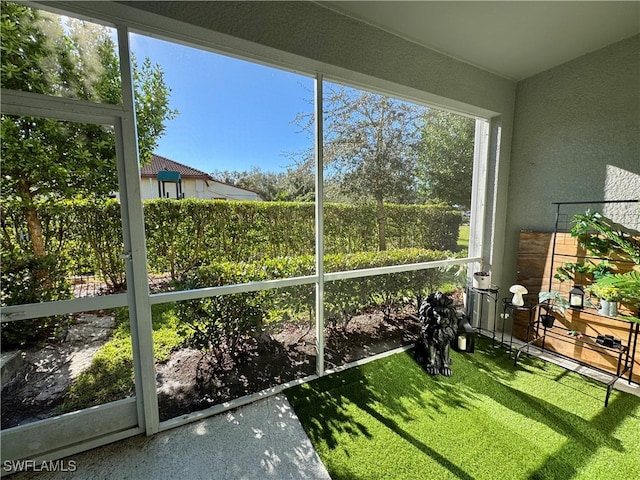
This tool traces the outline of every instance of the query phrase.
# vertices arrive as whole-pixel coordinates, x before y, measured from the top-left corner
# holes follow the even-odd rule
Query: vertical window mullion
[[[485,219],[487,199],[488,144],[489,128],[489,122],[482,120],[476,120],[474,152],[474,165],[472,183],[472,191],[470,225],[470,237],[468,257],[482,257],[484,262],[485,258],[483,247],[486,223]],[[488,264],[483,267],[489,269]],[[474,272],[469,271],[469,276]],[[479,270],[483,266],[478,266]]]
[[[129,44],[128,29],[121,25],[117,25],[120,60],[124,114],[120,127],[121,142],[119,142],[118,159],[120,170],[120,186],[123,211],[123,232],[126,246],[125,261],[127,268],[127,276],[133,357],[135,374],[136,393],[138,397],[138,408],[141,424],[149,435],[159,432],[159,415],[155,376],[150,298],[149,294],[143,207],[140,192],[140,172],[138,152],[133,80]]]
[[[319,376],[324,375],[324,219],[323,212],[324,200],[323,175],[324,171],[323,150],[323,77],[319,72],[316,76],[315,85],[315,96],[314,100],[315,108],[315,153],[316,167],[315,190],[315,205],[316,265],[316,348],[316,371]]]

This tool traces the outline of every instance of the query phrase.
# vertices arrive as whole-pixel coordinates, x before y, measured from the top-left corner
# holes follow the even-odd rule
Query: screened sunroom
[[[46,465],[83,475],[79,453],[135,437],[154,438],[261,401],[360,365],[409,352],[421,334],[419,307],[431,292],[444,291],[463,309],[483,340],[510,358],[517,347],[533,341],[526,316],[509,311],[512,285],[524,284],[534,305],[532,282],[567,295],[578,279],[552,286],[555,269],[566,260],[557,234],[570,234],[572,216],[595,211],[612,220],[633,251],[640,243],[640,6],[634,2],[542,3],[434,2],[2,2],[2,475]],[[636,301],[620,305],[621,327],[563,312],[569,349],[549,341],[536,346],[614,375],[635,394],[640,374]],[[584,339],[608,334],[623,340],[611,363],[582,354]],[[425,451],[456,478],[485,478],[481,473],[429,445]],[[608,412],[623,404],[637,417],[640,406],[607,391]],[[575,258],[611,265],[620,257],[582,253]],[[452,378],[474,354],[462,348],[454,359]],[[279,478],[278,459],[262,462],[264,478]],[[153,157],[166,162],[154,177],[140,175]],[[491,272],[489,288],[476,288],[471,281],[478,272]],[[638,262],[624,260],[614,273],[633,276]],[[226,200],[222,190],[250,192],[251,200]],[[473,410],[471,395],[454,399],[462,409]],[[238,469],[237,478],[260,478]],[[245,447],[229,444],[228,455]]]

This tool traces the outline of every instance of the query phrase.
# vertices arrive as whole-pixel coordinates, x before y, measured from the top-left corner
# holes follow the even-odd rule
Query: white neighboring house
[[[228,184],[216,180],[208,174],[175,161],[154,154],[150,164],[141,167],[141,194],[142,200],[164,197],[169,198],[187,198],[235,200],[263,201],[257,192]]]

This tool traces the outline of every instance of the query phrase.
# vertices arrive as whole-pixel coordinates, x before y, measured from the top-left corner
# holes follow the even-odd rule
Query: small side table
[[[509,354],[512,352],[514,317],[517,311],[524,311],[528,312],[529,318],[527,324],[527,341],[529,338],[529,330],[533,322],[535,308],[535,304],[525,304],[521,306],[514,305],[511,301],[511,298],[502,298],[502,307],[503,311],[502,318],[503,321],[502,326],[502,330],[501,343],[504,344],[504,331],[507,318],[511,318],[511,325],[512,329],[509,341]]]
[[[489,289],[480,289],[473,287],[469,287],[468,304],[467,312],[470,319],[472,319],[472,326],[473,324],[473,316],[475,300],[475,297],[479,295],[481,299],[493,300],[493,305],[494,319],[492,333],[492,344],[495,345],[497,314],[497,305],[499,293],[499,286],[492,285]],[[482,326],[482,322],[484,306],[484,302],[481,301],[479,310],[478,321],[478,325],[474,327],[480,334],[483,330],[489,333],[489,329],[484,329]]]

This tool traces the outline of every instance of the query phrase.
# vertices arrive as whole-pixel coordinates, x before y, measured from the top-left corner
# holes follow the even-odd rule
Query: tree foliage
[[[57,121],[52,119],[2,115],[2,179],[1,190],[3,203],[12,202],[19,204],[26,222],[34,256],[41,258],[49,254],[43,238],[41,221],[37,213],[39,204],[64,198],[105,196],[117,189],[117,183],[114,134],[111,126]],[[114,44],[107,30],[101,26],[71,19],[65,26],[59,16],[10,2],[2,2],[1,80],[3,88],[112,104],[122,103],[118,58]],[[134,83],[141,159],[149,158],[164,130],[164,123],[178,114],[168,106],[170,90],[164,82],[163,73],[159,66],[153,66],[146,58],[141,69],[134,64]]]
[[[243,171],[217,170],[211,173],[213,177],[225,183],[257,192],[264,201],[313,201],[315,197],[315,183],[313,170],[304,165],[300,166],[290,166],[285,172],[266,172],[257,167]]]
[[[164,73],[160,65],[151,63],[150,58],[145,58],[141,67],[138,67],[135,57],[132,57],[133,69],[133,78],[139,152],[141,164],[145,165],[150,163],[154,151],[158,145],[158,141],[165,132],[166,122],[176,117],[179,112],[175,109],[171,109],[169,104],[171,90],[164,81]]]
[[[343,192],[355,198],[377,201],[381,200],[399,203],[407,203],[414,198],[413,193],[414,177],[417,154],[416,147],[424,108],[377,94],[329,84],[324,100],[325,118],[324,155],[328,178],[337,178]]]
[[[473,119],[443,111],[430,110],[425,117],[425,123],[422,129],[422,139],[417,167],[417,173],[420,193],[426,201],[443,202],[453,206],[469,209],[471,204],[471,195],[473,168],[475,124]]]
[[[324,142],[325,176],[329,184],[333,183],[335,192],[358,202],[375,202],[378,207],[379,250],[386,250],[384,202],[411,203],[415,200],[415,172],[419,132],[425,108],[378,94],[329,84],[324,97]]]
[[[2,211],[2,305],[33,303],[69,298],[70,290],[66,277],[72,261],[68,254],[70,231],[88,219],[74,218],[72,222],[61,213],[69,199],[86,198],[99,202],[118,189],[115,138],[112,126],[3,114],[1,118],[1,160],[0,207]],[[108,29],[98,25],[78,20],[68,19],[19,4],[2,1],[0,19],[2,32],[0,43],[1,58],[0,81],[5,89],[107,104],[122,104],[119,62],[114,43]],[[164,124],[178,113],[169,108],[170,89],[165,84],[162,70],[145,59],[140,69],[133,61],[133,76],[138,126],[138,140],[141,160],[149,159],[164,129]],[[65,319],[50,317],[41,320],[2,323],[2,342],[19,344],[48,334]],[[103,246],[103,252],[114,254],[100,256],[102,270],[118,271],[119,265],[111,265],[123,236]],[[82,238],[82,243],[93,242],[93,235]],[[121,277],[109,279],[113,283],[124,283]]]

